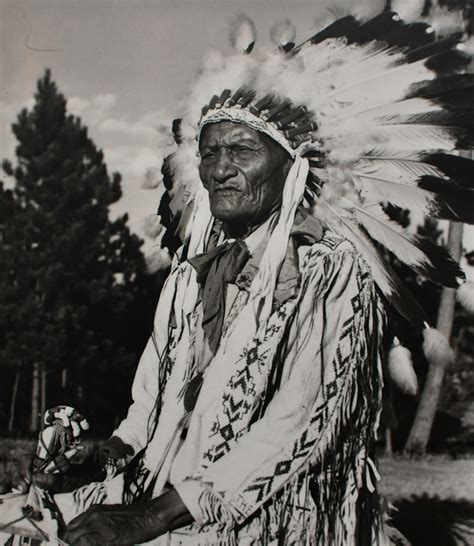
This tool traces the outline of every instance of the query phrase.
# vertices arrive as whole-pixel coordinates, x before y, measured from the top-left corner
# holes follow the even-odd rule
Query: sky
[[[160,194],[140,188],[147,168],[160,167],[162,156],[162,139],[157,128],[170,122],[178,111],[180,98],[188,87],[206,51],[215,48],[229,53],[229,22],[237,13],[244,13],[254,20],[258,32],[257,44],[268,45],[269,31],[274,23],[287,17],[296,25],[298,41],[310,36],[316,25],[335,9],[332,0],[70,0],[0,0],[0,158],[14,158],[15,141],[10,128],[22,107],[31,105],[36,83],[46,68],[51,68],[53,78],[68,101],[68,111],[80,116],[97,146],[103,150],[109,171],[122,173],[123,198],[112,208],[112,216],[128,212],[130,228],[141,235],[144,218],[156,212]],[[359,0],[358,6],[369,3],[374,13],[384,0]],[[474,235],[468,235],[468,246],[474,248]]]

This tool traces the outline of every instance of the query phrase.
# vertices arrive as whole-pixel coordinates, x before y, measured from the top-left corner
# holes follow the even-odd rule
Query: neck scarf
[[[197,272],[197,279],[202,287],[202,293],[203,313],[202,326],[207,337],[210,349],[215,354],[219,344],[224,320],[225,304],[228,282],[233,283],[246,263],[250,255],[247,246],[243,240],[238,239],[233,242],[225,243],[205,253],[199,254],[188,260]]]

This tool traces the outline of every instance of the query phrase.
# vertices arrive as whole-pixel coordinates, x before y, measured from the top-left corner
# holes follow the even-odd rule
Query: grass
[[[408,498],[413,495],[426,495],[443,499],[458,500],[466,500],[474,503],[474,458],[454,460],[441,456],[428,456],[424,458],[416,460],[400,458],[380,458],[379,463],[379,470],[382,477],[379,489],[382,494],[392,501],[404,498]]]

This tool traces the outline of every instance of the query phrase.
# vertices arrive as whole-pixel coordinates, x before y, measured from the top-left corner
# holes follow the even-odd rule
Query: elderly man
[[[374,239],[423,276],[457,287],[463,273],[446,255],[406,233],[389,219],[379,202],[405,207],[409,201],[434,217],[472,220],[471,192],[463,187],[472,162],[440,152],[470,141],[463,114],[474,79],[466,75],[437,77],[431,69],[440,70],[430,56],[447,50],[457,56],[456,39],[428,45],[435,37],[424,25],[405,27],[398,17],[387,11],[364,25],[352,18],[343,18],[299,46],[283,39],[278,50],[256,59],[248,55],[253,46],[247,20],[234,38],[242,53],[225,58],[214,53],[207,60],[185,103],[176,149],[169,161],[173,177],[166,195],[172,215],[166,234],[180,241],[156,311],[153,331],[139,364],[133,386],[133,405],[103,451],[104,461],[83,466],[64,476],[36,475],[36,485],[56,492],[53,501],[66,524],[65,541],[76,546],[143,543],[187,545],[308,544],[320,546],[361,546],[385,543],[375,486],[378,475],[371,457],[381,403],[382,369],[383,298],[422,331],[425,326],[410,298],[403,306],[399,282],[377,252]],[[408,363],[399,361],[400,369],[389,368],[393,378],[406,385]],[[391,46],[374,40],[383,35]],[[425,327],[425,342],[434,333]],[[404,38],[410,47],[396,48]]]
[[[356,513],[369,508],[371,492],[359,483],[373,470],[368,451],[379,401],[377,355],[378,342],[377,301],[374,285],[366,266],[350,244],[330,233],[323,234],[321,224],[301,210],[297,211],[275,284],[265,331],[256,338],[245,312],[252,303],[251,288],[281,214],[284,186],[293,163],[290,154],[268,136],[242,123],[223,121],[206,124],[201,131],[199,174],[209,196],[211,214],[217,221],[205,252],[183,261],[180,275],[165,288],[158,308],[155,334],[142,357],[133,388],[134,404],[109,443],[119,454],[146,452],[124,474],[126,505],[94,505],[68,524],[65,540],[72,545],[142,543],[174,530],[166,539],[173,544],[261,543],[281,540],[288,544],[302,544],[319,536],[370,534],[370,525],[360,525]],[[188,308],[186,291],[177,301],[181,282],[188,274],[197,275],[199,295],[189,308],[189,342],[179,351],[177,317],[173,318],[169,340],[163,342],[161,306],[171,285],[175,295],[173,314]],[[37,475],[36,482],[54,489],[56,477]],[[57,504],[62,507],[69,495],[56,495]],[[159,419],[154,414],[158,398],[162,398]],[[100,501],[113,502],[113,493],[108,492]],[[150,431],[150,415],[155,421]]]

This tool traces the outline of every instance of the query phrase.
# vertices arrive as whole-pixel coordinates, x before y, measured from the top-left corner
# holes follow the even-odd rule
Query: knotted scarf
[[[214,355],[219,345],[224,319],[227,284],[234,282],[249,258],[250,254],[246,244],[242,239],[237,239],[233,242],[227,242],[205,253],[199,254],[188,260],[197,272],[197,279],[202,287],[202,298],[203,312],[202,327],[206,335],[211,350]]]

